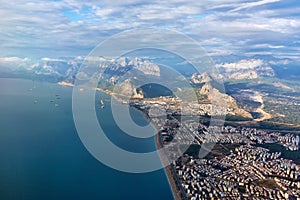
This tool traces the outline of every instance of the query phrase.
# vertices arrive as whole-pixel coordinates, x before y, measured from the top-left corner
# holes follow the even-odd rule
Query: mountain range
[[[288,82],[294,80],[297,82],[300,76],[296,61],[285,58],[275,58],[271,56],[264,56],[242,57],[231,55],[225,58],[223,57],[212,57],[212,58],[219,73],[218,77],[224,81],[225,91],[220,90],[215,80],[211,78],[209,74],[205,73],[197,73],[181,63],[171,62],[175,69],[182,72],[185,77],[197,91],[200,96],[209,99],[211,94],[223,97],[234,115],[240,116],[248,119],[265,120],[269,120],[273,118],[277,120],[287,122],[281,118],[287,114],[280,110],[279,104],[281,96],[286,95],[298,104],[298,100],[296,84]],[[127,57],[111,58],[98,57],[93,58],[101,72],[99,83],[99,87],[106,90],[111,90],[113,86],[123,81],[119,89],[120,93],[124,92],[131,93],[136,97],[142,98],[147,96],[148,91],[143,91],[133,85],[139,85],[137,77],[141,79],[157,80],[162,78],[174,85],[180,78],[167,73],[161,66],[158,58],[153,59],[149,58],[145,59],[138,57],[131,58]],[[26,58],[10,57],[0,58],[0,76],[3,78],[28,78],[34,80],[43,80],[53,82],[64,82],[73,84],[77,74],[81,66],[85,61],[84,57],[68,57],[56,59],[46,58],[42,58],[37,60]],[[81,74],[81,77],[90,77],[94,74]],[[278,102],[273,105],[270,102]],[[268,101],[266,106],[266,99]]]
[[[286,58],[281,59],[270,56],[239,57],[239,56],[230,55],[226,57],[211,57],[220,73],[225,80],[232,79],[252,79],[262,77],[277,77],[285,79],[296,79],[300,77],[300,73],[297,67],[298,66],[296,61]],[[84,61],[84,57],[79,56],[77,57],[64,57],[56,59],[46,58],[36,59],[13,57],[6,57],[0,58],[0,72],[1,77],[14,77],[23,76],[29,78],[46,79],[54,81],[60,81],[64,80],[72,82],[81,65]],[[104,68],[108,66],[110,67],[106,70],[107,74],[112,73],[117,76],[130,70],[133,68],[143,71],[147,74],[159,75],[159,70],[154,63],[160,63],[158,58],[153,59],[131,58],[122,57],[117,59],[98,57]],[[183,72],[185,67],[185,66],[184,65],[180,67]],[[177,63],[170,66],[176,68]]]

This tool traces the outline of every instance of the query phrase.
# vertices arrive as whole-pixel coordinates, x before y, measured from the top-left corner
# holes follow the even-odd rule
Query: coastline
[[[164,171],[166,175],[168,181],[173,195],[174,200],[183,200],[183,199],[179,190],[177,184],[175,180],[175,177],[173,173],[172,167],[173,166],[169,165],[165,167],[164,166]],[[156,149],[162,148],[161,142],[160,139],[160,133],[157,133],[156,136]],[[162,159],[162,155],[159,154],[161,161]]]
[[[172,169],[172,165],[171,164],[163,168],[168,181],[170,187],[173,195],[174,200],[181,200],[185,199],[183,198],[181,193],[176,182],[175,177],[176,175],[174,171],[176,170]],[[156,125],[152,123],[149,117],[146,113],[139,109],[135,107],[132,107],[135,109],[142,113],[142,114],[145,118],[154,128],[156,132],[155,139],[155,146],[157,150],[161,148],[163,148],[163,144],[161,142],[161,136],[159,130],[159,129]],[[158,154],[159,156],[161,161],[163,162],[163,156],[165,155],[161,155],[159,152]]]
[[[73,87],[74,85],[74,84],[63,81],[56,83],[62,86],[66,86]]]
[[[168,181],[174,200],[183,200],[182,195],[175,180],[175,175],[176,177],[175,171],[176,170],[172,169],[172,165],[167,165],[169,166],[164,167],[164,171]],[[161,148],[163,148],[163,144],[161,142],[161,136],[159,132],[159,128],[152,123],[149,117],[146,113],[141,110],[136,108],[137,107],[132,107],[135,109],[139,111],[143,116],[154,128],[156,132],[155,139],[155,147],[157,150]],[[100,88],[96,87],[95,90],[105,93],[116,99],[117,101],[119,100],[120,102],[121,98],[118,98],[116,94],[110,91],[104,90]],[[63,82],[58,82],[59,85],[64,86],[73,87],[74,85],[75,84],[61,81]],[[158,154],[160,158],[161,162],[163,162],[163,154],[162,156],[159,152]]]

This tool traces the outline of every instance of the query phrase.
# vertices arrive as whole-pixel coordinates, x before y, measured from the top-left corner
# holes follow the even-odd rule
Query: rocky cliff
[[[247,118],[252,118],[252,115],[248,112],[238,107],[236,100],[231,96],[225,93],[220,92],[220,90],[213,86],[218,84],[214,83],[214,79],[207,73],[202,73],[204,74],[193,74],[191,78],[191,83],[196,84],[203,84],[203,85],[196,89],[199,95],[204,95],[208,98],[206,100],[210,101],[208,102],[224,101],[224,104],[227,108],[227,112],[229,115],[233,115],[240,116]]]

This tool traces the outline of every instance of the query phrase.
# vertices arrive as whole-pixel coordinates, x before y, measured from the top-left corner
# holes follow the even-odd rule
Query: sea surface
[[[50,83],[18,79],[1,79],[0,80],[0,200],[36,200],[65,199],[130,200],[168,200],[173,198],[167,178],[163,170],[142,174],[130,174],[114,170],[102,164],[90,155],[81,142],[77,134],[72,115],[72,88]],[[115,143],[125,149],[133,150],[137,152],[145,152],[155,149],[155,141],[153,137],[140,143],[128,138],[114,123],[110,114],[110,107],[106,106],[102,109],[96,105],[98,118],[110,133],[109,138]],[[146,120],[140,112],[131,109],[131,114],[137,123],[147,124]],[[109,98],[106,94],[97,93],[97,98],[103,99],[106,105]]]

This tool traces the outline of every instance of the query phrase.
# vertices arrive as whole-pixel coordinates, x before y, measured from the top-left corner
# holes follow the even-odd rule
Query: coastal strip
[[[172,192],[174,200],[188,200],[188,199],[184,190],[182,186],[179,178],[176,172],[174,165],[171,162],[171,164],[163,168],[165,173]],[[141,112],[144,117],[154,128],[156,132],[155,141],[155,145],[157,150],[163,148],[163,144],[161,134],[159,128],[153,123],[151,121],[150,117],[142,110],[134,106],[132,107],[136,109],[140,112]],[[165,155],[162,154],[164,153],[158,153],[159,156],[162,163],[163,165],[163,162]]]
[[[57,83],[62,86],[67,86],[72,87],[75,85],[73,84],[68,82],[62,81]]]
[[[172,163],[164,168],[164,170],[173,195],[174,200],[187,200],[187,198],[183,188],[182,187],[179,178],[173,165]],[[142,110],[135,107],[132,107],[142,113],[143,117],[153,126],[157,134],[156,133],[155,141],[155,145],[157,150],[163,148],[163,145],[161,135],[159,131],[159,129],[155,124],[151,123],[151,120],[147,114]],[[118,98],[118,95],[110,91],[101,89],[101,88],[96,87],[95,90],[105,93],[120,101],[122,100],[122,98]],[[62,81],[63,82],[58,82],[58,84],[64,86],[72,87],[75,85],[74,84]],[[164,161],[162,160],[164,155],[161,155],[159,152],[159,156],[162,162]]]
[[[187,200],[186,194],[185,193],[181,185],[180,181],[173,164],[167,165],[164,169],[166,175],[172,192],[174,200]],[[163,147],[161,135],[156,128],[157,133],[156,136],[156,149],[164,148]],[[161,159],[162,160],[163,155],[159,155]]]

